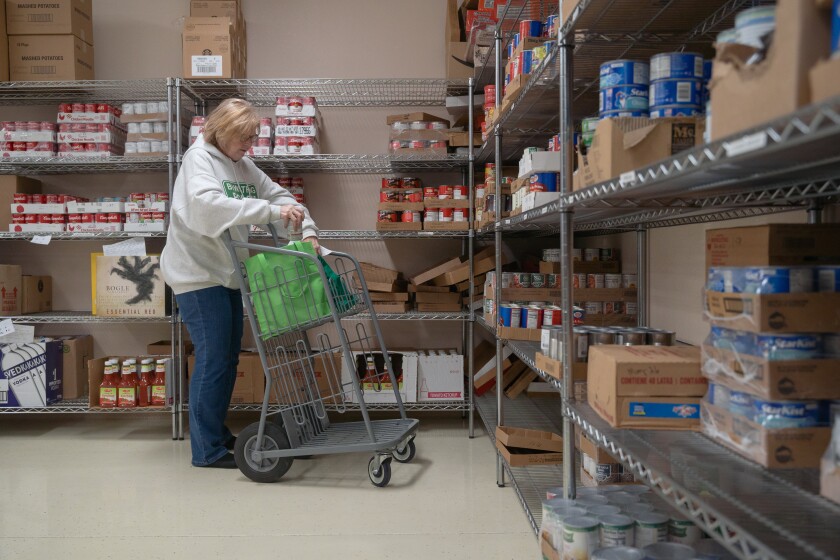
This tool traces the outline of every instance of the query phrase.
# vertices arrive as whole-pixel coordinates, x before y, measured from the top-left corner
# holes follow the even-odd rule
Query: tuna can
[[[735,15],[735,26],[738,33],[738,43],[761,49],[764,46],[762,38],[774,31],[775,27],[775,6],[760,6],[744,10]]]
[[[610,315],[617,314],[621,314],[623,307],[622,302],[618,301],[612,302],[603,302],[604,310],[604,314]]]
[[[377,216],[377,221],[381,223],[382,222],[399,222],[399,213],[392,211],[379,211]]]
[[[464,222],[468,221],[469,215],[469,208],[454,208],[453,211],[453,222]]]
[[[520,324],[521,328],[536,329],[540,329],[542,326],[542,309],[538,306],[527,306],[529,307],[522,308]]]
[[[427,209],[424,213],[424,222],[436,222],[440,221],[440,213],[438,209]]]
[[[582,273],[575,273],[572,277],[572,282],[573,288],[578,288],[578,289],[587,287],[587,275]]]
[[[622,288],[628,289],[637,288],[637,274],[622,274]]]
[[[513,273],[511,287],[514,288],[529,288],[531,285],[531,273]]]
[[[539,173],[537,174],[531,175],[529,182],[529,192],[557,192],[557,173]]]
[[[648,110],[637,110],[633,111],[627,110],[617,110],[615,111],[604,111],[599,113],[599,117],[601,120],[609,118],[646,118],[650,116]]]
[[[401,214],[401,222],[406,223],[419,223],[421,220],[421,215],[420,211],[403,211]]]
[[[648,63],[636,60],[613,60],[601,64],[600,69],[600,88],[603,89],[613,87],[620,85],[648,85],[650,78],[650,67]]]
[[[736,415],[742,416],[751,420],[753,417],[754,411],[752,402],[753,400],[752,396],[748,393],[740,391],[729,390],[729,411]]]
[[[755,339],[755,350],[759,356],[772,361],[793,360],[808,360],[821,358],[822,352],[822,337],[818,334],[756,334]]]
[[[649,86],[645,85],[621,85],[612,87],[601,89],[599,97],[599,113],[602,115],[615,111],[647,111],[649,107]]]
[[[636,548],[623,546],[618,547],[602,548],[595,551],[590,555],[590,560],[644,560],[645,556],[644,552]]]
[[[633,546],[634,543],[635,523],[629,516],[617,514],[600,515],[598,519],[600,522],[600,546],[605,547],[628,546]]]
[[[561,276],[558,274],[546,274],[546,287],[552,289],[561,288]]]
[[[648,344],[658,346],[673,346],[675,342],[675,331],[659,330],[651,330],[647,332]]]
[[[587,278],[586,287],[592,289],[600,289],[605,287],[605,274],[587,274]]]
[[[680,105],[690,105],[700,108],[702,101],[702,88],[703,82],[702,77],[698,78],[686,78],[664,79],[652,82],[650,86],[650,108],[657,109],[667,106]]]
[[[439,211],[439,221],[444,222],[454,222],[454,208],[441,208]]]
[[[765,267],[763,268],[749,268],[743,269],[743,292],[747,293],[764,294],[795,293],[806,293],[814,291],[814,269],[807,267]]]
[[[647,560],[691,560],[696,558],[694,549],[692,547],[682,544],[670,542],[661,542],[649,545],[643,548]]]
[[[669,542],[685,545],[692,545],[699,541],[702,537],[702,531],[699,529],[694,521],[679,515],[672,514],[668,526],[668,538]]]
[[[400,188],[402,187],[401,179],[397,178],[381,178],[381,188],[385,189]],[[283,185],[281,182],[281,186],[287,186],[285,187],[291,186],[289,177],[289,185]]]
[[[604,274],[604,287],[610,289],[617,289],[621,288],[622,284],[622,274]]]
[[[499,320],[501,325],[507,327],[518,327],[521,323],[521,313],[522,309],[520,306],[513,304],[503,304],[499,306]]]
[[[840,267],[836,266],[826,267],[818,267],[815,271],[817,286],[817,290],[820,292],[840,292]]]
[[[702,114],[702,105],[671,105],[669,106],[661,106],[651,107],[650,112],[650,118],[690,117]]]
[[[681,78],[703,78],[703,59],[702,55],[695,53],[672,52],[654,55],[651,59],[650,64],[650,78],[651,82],[658,80]]]
[[[531,273],[531,277],[530,284],[532,288],[546,288],[546,279],[544,274],[538,273]]]
[[[443,200],[453,199],[454,193],[454,188],[451,186],[443,185],[438,187],[438,199]]]
[[[400,186],[403,188],[421,188],[421,182],[419,178],[411,177],[403,177],[400,181]]]
[[[560,307],[554,306],[548,306],[543,309],[543,326],[556,326],[562,324],[562,311]]]
[[[643,548],[653,544],[667,542],[669,517],[665,515],[654,511],[649,513],[641,513],[634,516],[636,522],[635,531],[635,546]]]
[[[600,523],[597,519],[585,516],[567,518],[563,520],[563,558],[573,560],[585,560],[589,558],[593,552],[599,548],[598,544],[600,539],[599,530]]]

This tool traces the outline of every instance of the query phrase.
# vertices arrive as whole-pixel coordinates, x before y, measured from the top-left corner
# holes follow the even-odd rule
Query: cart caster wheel
[[[376,467],[376,457],[372,457],[369,462],[369,477],[372,484],[378,487],[384,487],[389,484],[391,476],[391,470],[390,465],[391,459],[390,457],[382,459],[378,469]]]
[[[395,460],[400,463],[408,463],[412,461],[416,454],[416,446],[412,438],[402,449],[398,447],[394,450],[392,455]]]
[[[251,480],[262,483],[269,483],[277,481],[289,470],[293,462],[293,458],[289,457],[272,458],[259,461],[254,460],[251,453],[256,448],[259,421],[248,426],[239,434],[234,451],[235,461],[240,471]],[[267,451],[289,449],[290,445],[283,429],[272,422],[266,422],[261,449]]]

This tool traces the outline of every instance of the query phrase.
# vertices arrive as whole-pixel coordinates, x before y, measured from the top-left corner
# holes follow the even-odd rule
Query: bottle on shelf
[[[155,366],[155,373],[151,388],[151,406],[166,406],[166,359],[157,359]]]
[[[132,408],[137,406],[138,402],[137,393],[137,365],[135,359],[125,359],[122,364],[120,380],[118,387],[118,399],[117,406],[121,408]]]
[[[151,404],[153,377],[155,368],[154,359],[146,358],[141,360],[138,385],[138,406],[143,407],[147,407]]]
[[[118,388],[119,378],[118,380],[119,368],[117,359],[110,359],[105,361],[103,381],[100,383],[99,394],[99,406],[102,408],[113,408],[117,407],[118,395]]]

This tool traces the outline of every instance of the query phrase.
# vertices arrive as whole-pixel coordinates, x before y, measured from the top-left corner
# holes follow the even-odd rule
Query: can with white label
[[[592,553],[599,548],[599,542],[600,538],[599,531],[599,521],[595,518],[583,516],[563,519],[563,560],[589,560]]]
[[[635,523],[631,518],[625,515],[617,514],[611,515],[602,515],[597,519],[601,522],[600,533],[600,545],[603,547],[626,546],[633,546],[635,535]]]

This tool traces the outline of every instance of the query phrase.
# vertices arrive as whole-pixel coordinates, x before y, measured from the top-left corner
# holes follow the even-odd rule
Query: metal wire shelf
[[[562,382],[540,369],[536,365],[536,354],[540,349],[540,344],[535,342],[524,341],[504,340],[504,344],[508,346],[519,359],[521,360],[544,381],[559,392],[562,390]]]
[[[451,170],[463,168],[469,163],[468,156],[453,154],[437,159],[379,154],[320,154],[308,156],[256,156],[252,158],[255,164],[263,171],[277,173],[327,173],[350,174],[381,174],[433,170]]]
[[[793,483],[805,484],[809,482],[812,489],[819,476],[813,471],[796,471],[780,474],[765,469],[738,456],[697,433],[681,431],[613,429],[586,404],[570,403],[565,406],[566,414],[595,442],[630,468],[638,479],[646,483],[739,557],[750,559],[817,558],[829,560],[838,556],[836,528],[840,519],[840,506],[823,499]]]
[[[79,174],[127,173],[150,172],[164,172],[168,170],[169,161],[167,156],[155,157],[112,156],[108,158],[78,158],[61,157],[5,158],[0,161],[0,174],[7,175],[36,175]]]
[[[166,232],[93,232],[89,233],[71,232],[40,233],[26,232],[0,232],[0,240],[30,240],[36,235],[44,235],[49,236],[54,240],[71,240],[86,241],[102,239],[121,239],[137,237],[152,238],[166,238]]]
[[[277,96],[314,96],[319,106],[326,107],[420,106],[443,106],[446,96],[467,95],[467,80],[426,79],[240,79],[218,80],[189,80],[184,82],[186,88],[202,99],[212,102],[235,96],[243,98],[258,106],[275,106]]]
[[[403,404],[406,410],[413,411],[427,411],[446,412],[451,411],[464,412],[470,410],[469,403],[462,401],[443,401],[439,402],[404,402]],[[366,408],[370,411],[385,411],[390,412],[398,410],[397,404],[377,403],[367,403]],[[230,406],[228,410],[235,411],[261,411],[262,404],[236,404]],[[361,410],[358,404],[348,403],[342,407],[341,411],[354,412]],[[335,405],[325,404],[325,410],[332,412],[336,412],[340,409]],[[280,408],[276,406],[270,406],[268,411],[275,412]]]
[[[171,316],[157,317],[116,317],[92,315],[91,311],[50,311],[52,312],[37,313],[18,316],[8,316],[0,317],[0,319],[10,319],[15,323],[25,324],[76,323],[167,323],[171,321]]]
[[[464,321],[469,319],[469,314],[465,312],[427,312],[411,311],[404,313],[376,313],[377,320],[383,321]],[[360,313],[341,319],[348,321],[370,319],[371,315],[368,313]]]
[[[396,231],[390,232],[386,231],[364,230],[321,230],[319,234],[319,239],[350,240],[375,240],[398,239],[427,239],[460,238],[469,236],[469,231]],[[251,238],[268,238],[270,234],[262,232],[250,233]]]
[[[172,413],[172,408],[167,406],[120,408],[108,408],[90,407],[88,398],[65,400],[45,407],[33,408],[22,408],[0,407],[0,414],[27,413],[61,413],[65,414],[70,413],[91,413],[114,414],[162,413]]]
[[[50,103],[80,101],[110,103],[112,104],[130,101],[162,101],[167,99],[167,87],[169,78],[142,80],[39,81],[7,82],[0,83],[0,105],[40,105]]]

